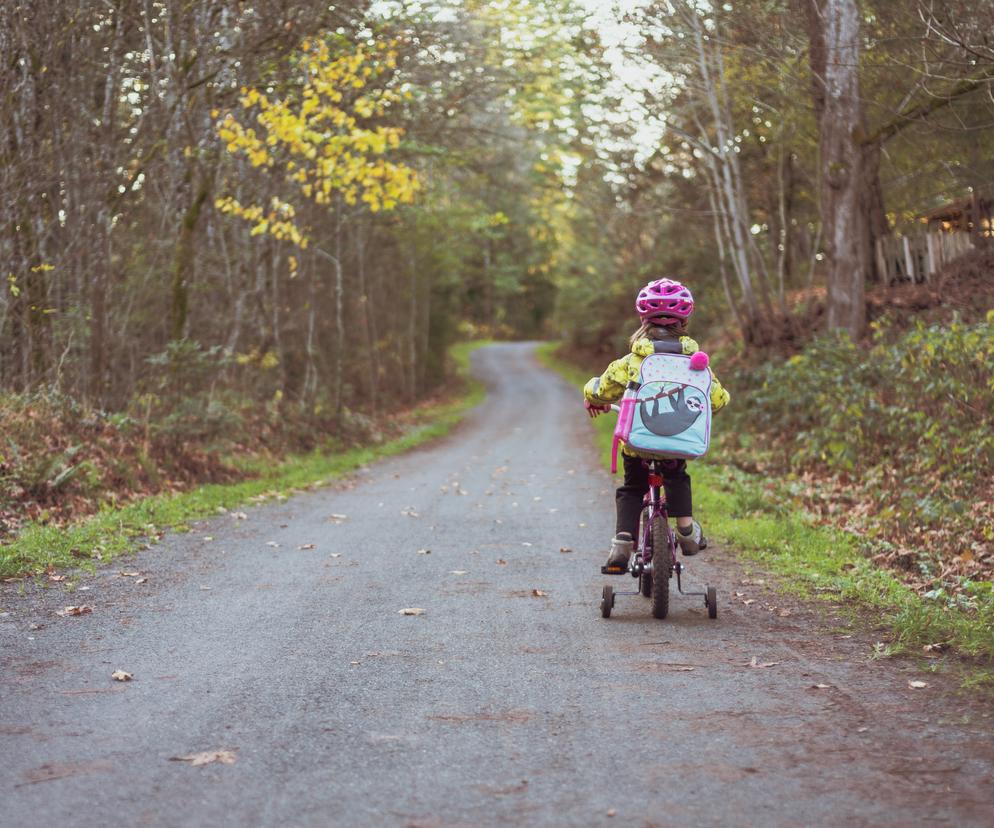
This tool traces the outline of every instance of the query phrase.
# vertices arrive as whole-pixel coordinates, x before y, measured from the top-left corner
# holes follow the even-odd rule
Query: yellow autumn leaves
[[[217,133],[230,154],[245,157],[253,167],[267,168],[307,200],[327,206],[336,193],[349,205],[363,204],[371,211],[389,210],[412,201],[420,186],[416,172],[405,164],[388,161],[387,154],[399,147],[402,128],[364,123],[384,116],[391,104],[401,99],[401,93],[382,87],[370,88],[369,83],[396,67],[396,43],[379,43],[370,47],[358,46],[346,54],[333,55],[325,41],[304,41],[294,67],[302,83],[296,93],[275,99],[255,88],[243,88],[240,99],[242,113],[227,112],[217,123]],[[238,216],[252,224],[252,235],[266,234],[305,249],[308,242],[306,231],[296,224],[297,211],[291,202],[274,196],[265,204],[243,204],[230,195],[218,198],[214,204],[221,212]]]

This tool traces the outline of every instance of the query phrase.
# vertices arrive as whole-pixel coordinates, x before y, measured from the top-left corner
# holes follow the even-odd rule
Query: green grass
[[[374,446],[362,447],[335,454],[315,453],[288,457],[275,467],[268,461],[251,461],[241,467],[257,476],[237,483],[205,485],[184,493],[156,495],[123,507],[106,509],[91,517],[65,528],[33,522],[26,524],[12,543],[0,547],[0,578],[41,572],[49,567],[60,568],[79,566],[89,567],[152,542],[166,530],[184,531],[190,521],[215,515],[251,502],[285,495],[296,490],[315,487],[345,475],[377,459],[396,455],[448,433],[484,396],[482,384],[468,377],[470,353],[485,343],[477,341],[455,345],[450,352],[458,372],[465,382],[464,391],[458,398],[418,410],[413,427],[400,437]]]
[[[723,465],[717,457],[693,463],[695,511],[711,537],[733,546],[737,553],[760,564],[777,577],[780,589],[808,598],[828,600],[872,614],[893,636],[891,651],[921,652],[922,646],[941,644],[963,655],[994,662],[994,600],[981,601],[971,610],[924,598],[887,571],[878,567],[860,552],[858,538],[843,531],[815,524],[810,518],[765,489],[767,481]],[[539,359],[579,388],[590,376],[556,356],[557,343],[546,343],[539,347]],[[615,417],[604,415],[593,421],[605,458],[609,458]],[[974,683],[984,683],[990,673],[975,673]]]

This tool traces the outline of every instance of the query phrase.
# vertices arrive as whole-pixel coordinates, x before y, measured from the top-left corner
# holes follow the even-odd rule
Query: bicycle
[[[609,584],[604,586],[600,606],[602,617],[609,618],[617,595],[642,595],[650,599],[652,616],[658,619],[665,619],[669,611],[670,581],[675,574],[679,593],[689,597],[702,597],[710,619],[717,619],[716,587],[706,584],[704,592],[683,591],[681,579],[685,567],[677,557],[677,541],[669,523],[662,477],[656,460],[645,460],[648,470],[649,489],[645,497],[641,515],[638,542],[627,567],[601,567],[602,575],[630,575],[639,579],[638,589],[631,591],[617,591]],[[622,410],[617,404],[610,407],[618,413]]]

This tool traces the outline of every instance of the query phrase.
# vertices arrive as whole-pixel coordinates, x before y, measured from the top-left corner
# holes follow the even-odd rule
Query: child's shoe
[[[624,532],[620,532],[612,539],[611,546],[611,551],[606,566],[609,568],[627,568],[629,559],[634,549],[634,542],[630,533]]]
[[[703,535],[702,528],[695,519],[690,527],[678,527],[676,534],[676,539],[686,557],[695,555],[702,549],[706,548],[707,542]]]

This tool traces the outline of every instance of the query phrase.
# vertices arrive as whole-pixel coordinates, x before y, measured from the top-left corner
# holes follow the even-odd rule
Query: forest
[[[625,351],[637,288],[665,275],[687,282],[698,301],[693,331],[723,363],[735,399],[724,451],[738,466],[765,479],[784,477],[811,509],[860,517],[872,553],[932,587],[955,574],[968,601],[973,580],[994,570],[992,493],[994,370],[994,43],[989,2],[958,0],[637,0],[613,5],[589,0],[253,0],[6,0],[0,8],[0,459],[0,539],[26,520],[51,520],[134,494],[238,475],[228,457],[346,446],[381,438],[397,415],[445,392],[450,345],[476,338],[559,340],[572,360],[592,365]],[[923,566],[916,538],[931,525],[954,544],[941,566]]]

